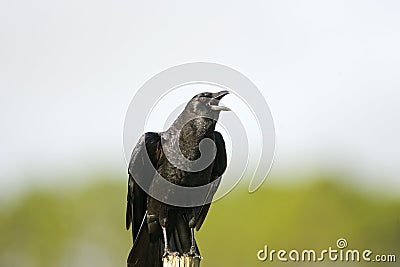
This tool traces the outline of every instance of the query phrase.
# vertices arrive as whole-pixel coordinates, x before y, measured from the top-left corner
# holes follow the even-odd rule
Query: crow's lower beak
[[[221,92],[215,93],[213,94],[213,98],[217,100],[211,104],[211,109],[215,111],[230,111],[229,107],[221,106],[218,105],[220,100],[230,92],[225,90],[223,91],[219,91]]]

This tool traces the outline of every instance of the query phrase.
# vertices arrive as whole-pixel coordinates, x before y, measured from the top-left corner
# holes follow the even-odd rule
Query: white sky
[[[246,75],[259,87],[270,106],[276,124],[277,146],[275,164],[272,171],[321,168],[347,168],[357,173],[367,184],[393,190],[400,187],[400,74],[400,1],[249,1],[238,3],[231,1],[83,1],[46,1],[37,2],[27,1],[1,1],[0,6],[0,146],[0,190],[16,189],[36,183],[59,183],[58,173],[80,174],[82,170],[101,169],[105,166],[125,172],[122,139],[123,122],[126,110],[136,90],[150,77],[169,67],[187,62],[200,61],[217,62],[234,68]],[[44,179],[40,174],[56,174]]]

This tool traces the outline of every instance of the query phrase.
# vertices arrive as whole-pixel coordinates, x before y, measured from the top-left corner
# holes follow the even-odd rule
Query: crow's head
[[[219,103],[222,98],[230,92],[227,91],[222,91],[214,93],[206,92],[195,95],[187,104],[185,109],[199,116],[204,116],[212,118],[218,118],[220,111],[230,111],[230,109],[224,106],[220,106]]]

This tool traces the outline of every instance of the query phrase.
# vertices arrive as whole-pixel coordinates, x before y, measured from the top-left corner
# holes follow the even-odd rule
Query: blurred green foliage
[[[398,266],[400,259],[400,199],[394,200],[369,195],[347,187],[341,183],[324,180],[318,180],[299,186],[280,186],[267,183],[255,193],[249,195],[244,187],[239,186],[225,197],[213,204],[203,227],[196,235],[203,258],[202,266],[271,266],[296,265],[295,263],[261,262],[257,260],[256,253],[266,245],[271,249],[299,250],[308,249],[322,250],[331,247],[336,248],[336,239],[346,238],[349,249],[371,249],[374,253],[387,254],[396,254],[397,263],[369,263],[368,266]],[[119,183],[104,180],[84,189],[34,190],[8,205],[2,205],[0,212],[0,267],[50,267],[125,266],[126,258],[131,246],[131,235],[124,229],[126,192],[125,181],[121,179]],[[333,266],[327,261],[323,263],[303,263],[296,266]],[[364,263],[353,263],[345,266],[364,266]],[[343,266],[338,261],[334,266]]]

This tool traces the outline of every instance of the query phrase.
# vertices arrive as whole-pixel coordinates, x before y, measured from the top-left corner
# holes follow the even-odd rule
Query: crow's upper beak
[[[211,104],[211,109],[217,111],[229,111],[231,110],[227,107],[223,106],[219,106],[219,100],[220,100],[230,92],[226,90],[225,90],[213,94],[213,98],[217,100],[218,101],[213,101]]]
[[[230,93],[228,92],[230,91],[225,90],[223,91],[221,91],[213,94],[213,98],[220,100],[225,96]]]

